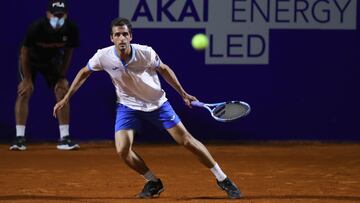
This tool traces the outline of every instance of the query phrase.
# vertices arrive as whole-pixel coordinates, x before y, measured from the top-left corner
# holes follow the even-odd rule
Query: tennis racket
[[[191,104],[193,106],[206,108],[211,114],[214,119],[221,122],[228,122],[245,116],[249,114],[251,109],[249,104],[245,102],[241,101],[232,101],[216,103],[205,103],[198,101],[192,101]]]

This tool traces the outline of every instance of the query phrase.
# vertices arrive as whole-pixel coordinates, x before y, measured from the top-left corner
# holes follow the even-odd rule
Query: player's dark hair
[[[113,32],[112,34],[112,28],[118,26],[122,26],[126,25],[128,28],[130,34],[132,34],[132,27],[131,23],[128,19],[120,17],[113,19],[111,23],[110,29],[110,33],[112,36]]]

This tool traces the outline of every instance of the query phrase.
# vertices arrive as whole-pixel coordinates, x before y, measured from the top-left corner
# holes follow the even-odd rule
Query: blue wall
[[[358,90],[360,86],[359,15],[357,15],[357,30],[270,30],[269,65],[204,65],[204,52],[195,52],[190,45],[190,38],[196,33],[203,31],[198,29],[135,29],[133,42],[152,46],[160,56],[163,62],[171,66],[187,91],[203,101],[213,102],[227,100],[243,100],[252,105],[252,111],[249,116],[231,123],[220,123],[213,120],[205,109],[187,109],[179,95],[163,81],[163,86],[170,101],[188,129],[201,140],[314,140],[359,140],[360,130],[359,120],[360,110],[360,95]],[[0,140],[9,141],[15,134],[14,107],[17,85],[17,58],[19,45],[30,22],[45,15],[47,1],[16,0],[3,2],[3,10],[0,15],[3,20],[0,35],[1,45],[2,73],[0,77],[1,94],[0,99]],[[112,139],[116,96],[111,82],[105,72],[94,73],[71,100],[71,134],[77,139],[85,140]],[[110,1],[100,4],[96,2],[68,1],[70,18],[77,22],[80,30],[81,44],[75,51],[68,79],[72,81],[78,70],[84,66],[97,49],[110,45],[109,34],[109,22],[118,15],[118,1]],[[30,140],[58,140],[58,121],[51,116],[55,99],[52,93],[46,86],[42,77],[38,77],[33,96],[30,102],[30,113],[26,132]],[[165,133],[146,125],[137,138],[140,141],[168,141],[172,139]]]

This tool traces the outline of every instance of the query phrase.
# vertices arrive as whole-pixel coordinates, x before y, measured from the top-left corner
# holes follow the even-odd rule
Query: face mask
[[[64,25],[65,19],[64,17],[59,19],[58,17],[51,17],[49,22],[53,29],[60,28]]]
[[[64,25],[65,19],[63,16],[60,20],[59,18],[58,24],[60,28],[61,27]]]

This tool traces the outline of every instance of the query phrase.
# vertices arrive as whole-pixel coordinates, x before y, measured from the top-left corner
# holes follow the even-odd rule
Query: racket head
[[[228,122],[245,116],[249,114],[251,110],[250,105],[245,102],[241,101],[227,101],[229,102],[224,102],[217,105],[212,109],[211,113],[212,117],[218,121],[224,122]]]

